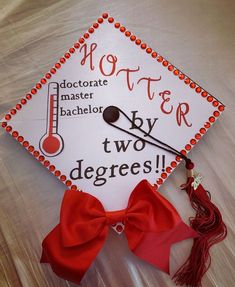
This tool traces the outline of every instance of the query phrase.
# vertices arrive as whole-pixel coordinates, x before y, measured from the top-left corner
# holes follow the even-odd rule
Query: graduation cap
[[[211,201],[210,195],[202,188],[200,175],[193,175],[193,163],[188,158],[188,154],[215,122],[224,110],[224,105],[181,71],[105,12],[88,30],[58,61],[41,79],[21,101],[7,113],[1,125],[9,133],[41,163],[72,191],[82,191],[97,198],[108,212],[126,208],[131,191],[144,178],[156,189],[165,182],[181,161],[185,161],[189,176],[187,182],[183,187],[188,193],[192,206],[196,212],[196,217],[190,220],[190,225],[200,236],[195,238],[192,252],[188,260],[175,276],[176,283],[200,286],[201,279],[208,267],[210,246],[226,237],[226,228],[222,221],[221,214]],[[123,230],[125,222],[114,223],[115,228],[119,233]]]

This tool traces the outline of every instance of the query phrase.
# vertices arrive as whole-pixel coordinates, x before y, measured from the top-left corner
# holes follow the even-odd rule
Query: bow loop
[[[162,196],[156,189],[157,188],[153,186],[146,180],[142,180],[135,188],[130,196],[128,206],[127,208],[128,212],[128,218],[131,223],[134,224],[133,220],[135,221],[135,225],[139,227],[141,230],[157,232],[168,230],[176,225],[181,221],[181,219],[178,213],[171,203]]]
[[[69,247],[85,243],[96,237],[99,234],[106,224],[106,214],[102,204],[99,200],[90,194],[67,190],[65,194],[62,202],[60,220],[60,226],[62,242],[65,247]]]

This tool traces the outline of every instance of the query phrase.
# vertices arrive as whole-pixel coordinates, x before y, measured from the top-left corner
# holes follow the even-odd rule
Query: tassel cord
[[[194,165],[189,158],[173,147],[150,135],[140,127],[136,126],[134,122],[120,109],[114,106],[109,106],[104,110],[103,115],[104,120],[111,126],[143,141],[151,145],[166,151],[182,158],[186,164],[186,168],[191,176],[189,176],[186,184],[182,185],[182,189],[186,191],[189,197],[192,207],[196,212],[195,216],[189,219],[191,227],[198,233],[199,237],[194,240],[190,256],[183,265],[176,273],[173,277],[177,285],[185,285],[193,287],[201,287],[201,281],[203,276],[209,268],[211,261],[209,250],[213,245],[223,240],[227,234],[227,230],[219,210],[211,201],[210,193],[203,188],[200,183],[195,190],[192,184],[194,182],[193,171]],[[129,122],[131,122],[133,127],[143,133],[145,137],[148,136],[151,141],[137,135],[121,127],[114,124],[119,118],[121,113]]]

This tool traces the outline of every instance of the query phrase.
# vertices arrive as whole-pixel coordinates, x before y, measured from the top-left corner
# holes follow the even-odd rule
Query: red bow
[[[42,243],[43,251],[41,262],[46,263],[50,263],[53,270],[57,275],[65,279],[79,284],[83,276],[101,249],[108,233],[109,225],[119,222],[124,222],[125,226],[124,230],[128,243],[130,249],[135,255],[159,268],[165,272],[169,273],[169,262],[170,248],[173,243],[189,238],[198,236],[197,233],[183,222],[175,208],[150,184],[146,180],[142,180],[135,188],[132,192],[129,199],[127,208],[123,210],[110,212],[106,212],[100,201],[92,195],[86,193],[68,190],[65,193],[61,208],[60,222],[47,236]]]

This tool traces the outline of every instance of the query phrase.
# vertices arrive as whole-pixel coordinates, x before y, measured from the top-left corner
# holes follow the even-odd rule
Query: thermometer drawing
[[[43,154],[50,157],[58,155],[63,149],[64,145],[63,140],[59,133],[58,132],[58,121],[59,99],[59,87],[58,83],[52,82],[48,84],[48,95],[47,116],[47,125],[46,132],[42,137],[40,140],[39,147]]]

